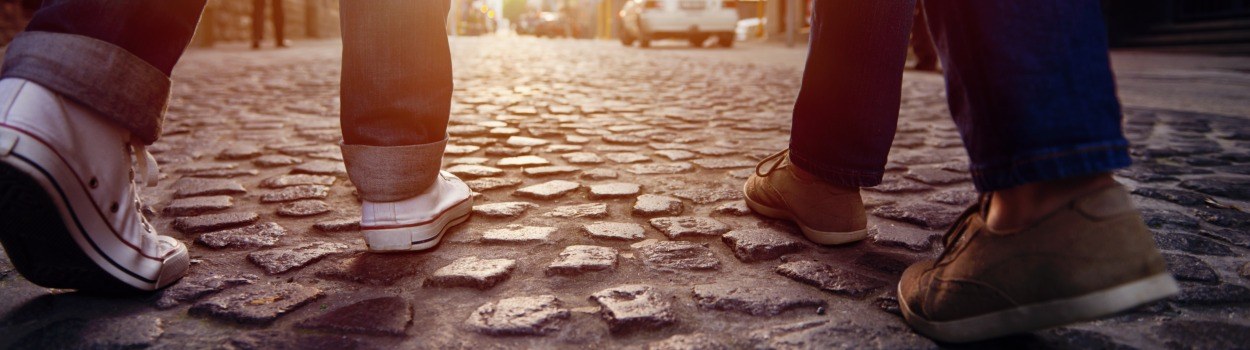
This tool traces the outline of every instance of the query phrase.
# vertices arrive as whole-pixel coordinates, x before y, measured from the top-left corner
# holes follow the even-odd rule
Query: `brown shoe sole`
[[[758,213],[767,217],[791,221],[798,225],[806,238],[818,244],[825,245],[834,245],[850,243],[862,240],[867,237],[868,229],[842,232],[834,231],[823,231],[814,229],[804,223],[792,215],[789,210],[771,207],[754,201],[749,197],[745,182],[743,188],[745,201],[749,208]]]
[[[1027,305],[962,319],[946,321],[930,321],[914,313],[905,301],[900,300],[901,310],[908,324],[920,333],[942,342],[957,343],[977,341],[1068,324],[1081,321],[1097,319],[1147,303],[1166,298],[1179,292],[1179,287],[1169,273],[1165,272],[1132,282],[1075,297]],[[904,295],[900,283],[899,296]]]

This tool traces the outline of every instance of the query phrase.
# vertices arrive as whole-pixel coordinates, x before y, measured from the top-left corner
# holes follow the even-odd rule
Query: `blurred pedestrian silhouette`
[[[253,0],[252,25],[252,49],[259,49],[264,36],[265,26],[265,6],[266,0]],[[273,23],[275,40],[275,46],[280,48],[286,47],[284,35],[285,17],[283,7],[283,0],[268,0],[272,3],[271,14]]]
[[[924,71],[938,71],[938,59],[935,45],[933,41],[932,36],[927,24],[922,4],[918,3],[914,12],[912,31],[910,41],[910,45],[917,61],[913,69]]]

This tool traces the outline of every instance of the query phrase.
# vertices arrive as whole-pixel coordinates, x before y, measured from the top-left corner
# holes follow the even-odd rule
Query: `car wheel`
[[[728,48],[732,48],[734,44],[734,33],[726,33],[718,35],[717,40],[718,45],[722,47]]]
[[[636,39],[628,31],[623,25],[618,24],[617,26],[620,39],[620,41],[624,46],[628,47],[632,46]]]
[[[636,24],[639,29],[639,46],[642,48],[649,48],[651,45],[651,39],[649,33],[647,33],[646,28],[642,26],[642,24],[640,21]]]
[[[709,36],[697,35],[689,38],[689,42],[692,47],[699,48],[703,47]]]

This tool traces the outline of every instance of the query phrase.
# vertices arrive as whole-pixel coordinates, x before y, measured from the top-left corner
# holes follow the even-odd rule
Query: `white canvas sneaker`
[[[442,237],[450,228],[466,221],[471,214],[472,200],[472,192],[462,180],[447,171],[440,171],[439,176],[425,192],[415,197],[395,202],[363,202],[361,226],[369,251],[417,251],[433,248],[440,242]]]
[[[20,79],[0,79],[0,224],[0,240],[15,267],[26,279],[41,286],[107,293],[120,293],[155,290],[170,285],[185,275],[190,260],[185,245],[171,237],[159,236],[141,213],[132,161],[137,161],[140,176],[151,185],[156,179],[155,161],[140,143],[133,143],[129,133],[96,113],[35,83]]]

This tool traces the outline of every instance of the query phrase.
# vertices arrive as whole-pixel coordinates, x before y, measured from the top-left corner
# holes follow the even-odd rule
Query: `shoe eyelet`
[[[117,202],[113,202],[111,206],[110,207],[110,212],[113,213],[117,213],[119,209],[119,205]]]
[[[98,188],[99,184],[98,180],[96,177],[92,177],[89,181],[89,187],[92,189],[94,189]]]

